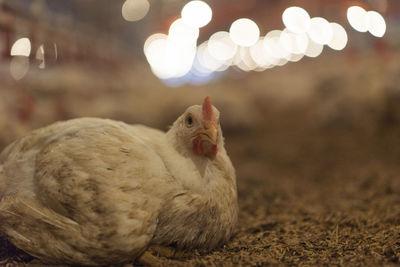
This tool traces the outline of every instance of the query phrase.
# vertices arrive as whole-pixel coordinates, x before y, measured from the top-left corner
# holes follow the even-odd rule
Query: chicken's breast
[[[84,118],[54,124],[48,127],[37,130],[7,147],[0,156],[2,167],[0,171],[0,209],[1,231],[7,234],[14,244],[26,251],[43,259],[60,259],[63,263],[78,262],[85,264],[97,264],[105,260],[118,262],[119,259],[134,258],[144,250],[151,239],[156,227],[161,201],[167,193],[171,178],[162,161],[148,142],[144,142],[140,127],[132,127],[120,122],[98,119]],[[155,142],[162,142],[164,133],[154,130]]]

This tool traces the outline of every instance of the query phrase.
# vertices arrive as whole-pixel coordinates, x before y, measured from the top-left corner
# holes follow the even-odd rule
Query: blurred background
[[[233,243],[213,257],[238,263],[283,263],[290,264],[355,263],[375,264],[399,262],[400,244],[400,189],[398,160],[400,156],[400,0],[308,0],[298,1],[276,0],[220,0],[216,1],[148,0],[0,0],[0,148],[33,129],[56,121],[85,116],[95,116],[143,124],[165,130],[189,105],[200,104],[206,95],[210,95],[213,103],[221,112],[222,123],[229,153],[237,170],[241,213],[238,234]]]
[[[214,102],[223,111],[225,127],[267,126],[266,119],[273,110],[307,109],[296,115],[312,113],[312,121],[327,124],[356,120],[357,124],[373,124],[378,111],[387,120],[395,120],[398,94],[398,83],[400,32],[400,3],[394,0],[356,1],[328,1],[306,0],[301,2],[301,7],[294,6],[298,2],[286,1],[192,1],[169,0],[161,1],[135,0],[122,1],[89,0],[85,1],[1,0],[0,5],[0,59],[2,123],[7,131],[1,131],[6,144],[25,128],[37,127],[59,120],[83,116],[100,116],[147,124],[164,128],[188,105],[201,102],[205,95],[211,95]],[[279,120],[286,121],[293,118],[279,115]]]

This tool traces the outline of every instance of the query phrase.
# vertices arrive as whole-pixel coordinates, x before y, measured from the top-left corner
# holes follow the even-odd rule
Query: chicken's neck
[[[205,156],[201,156],[197,155],[190,149],[182,141],[178,141],[180,140],[173,131],[168,131],[167,134],[168,143],[173,147],[176,152],[183,157],[192,161],[196,168],[202,178],[206,178],[206,174],[207,168],[209,168],[213,165],[213,161],[207,157]]]
[[[220,149],[214,160],[197,160],[194,157],[186,158],[179,156],[178,165],[174,162],[167,162],[168,168],[171,174],[175,177],[178,184],[169,201],[165,202],[158,218],[158,226],[152,242],[156,244],[169,245],[173,244],[179,248],[209,250],[219,246],[227,241],[233,232],[233,228],[236,223],[238,211],[237,202],[237,194],[234,170],[229,159],[226,154],[225,150]],[[202,178],[197,173],[202,173]],[[179,225],[184,225],[181,227],[176,227]]]
[[[177,142],[176,135],[167,132],[168,145],[164,151],[169,154],[164,159],[165,166],[178,183],[169,201],[165,202],[158,218],[158,227],[153,239],[154,244],[174,245],[180,248],[194,249],[194,248],[207,250],[212,249],[226,242],[230,237],[237,219],[238,210],[235,171],[221,141],[216,157],[212,160],[196,155],[184,144]]]

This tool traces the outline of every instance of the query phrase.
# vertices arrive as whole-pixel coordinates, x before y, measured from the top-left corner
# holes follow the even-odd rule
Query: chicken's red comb
[[[202,107],[202,112],[203,120],[208,121],[214,121],[213,110],[211,103],[210,97],[208,95],[204,100]]]

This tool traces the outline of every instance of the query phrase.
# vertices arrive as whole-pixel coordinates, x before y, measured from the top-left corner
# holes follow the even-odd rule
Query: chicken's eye
[[[191,127],[193,124],[193,119],[191,115],[188,115],[186,118],[186,125],[187,127]]]

